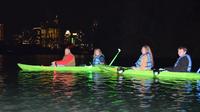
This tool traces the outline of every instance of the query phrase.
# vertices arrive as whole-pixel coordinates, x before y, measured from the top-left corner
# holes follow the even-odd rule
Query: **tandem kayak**
[[[93,66],[61,66],[57,67],[53,66],[48,66],[34,65],[22,64],[18,63],[17,65],[21,68],[22,71],[29,72],[35,72],[50,71],[66,72],[81,72],[79,73],[86,72],[103,72],[107,70],[107,68],[111,73],[112,69],[108,69],[109,68],[115,68],[110,66],[111,67],[109,67],[105,65]],[[106,70],[103,69],[106,68]]]
[[[200,75],[199,73],[189,72],[173,72],[165,71],[161,71],[158,73],[152,70],[138,70],[130,69],[130,68],[125,70],[121,73],[119,73],[125,77],[131,77],[140,78],[140,79],[142,78],[147,79],[147,78],[149,79],[156,78],[164,80],[200,80]],[[119,71],[115,68],[108,68],[110,69],[104,68],[104,70],[107,69],[107,73],[109,71],[113,73],[117,73]]]
[[[131,78],[137,78],[141,79],[142,78],[146,79],[157,78],[163,80],[200,80],[200,74],[196,73],[188,72],[173,72],[163,71],[158,74],[155,74],[155,72],[151,70],[139,70],[127,69],[123,71],[123,72],[119,74],[118,71],[118,67],[116,66],[108,66],[104,65],[96,66],[64,66],[62,67],[46,66],[35,65],[21,64],[19,62],[18,66],[23,70],[21,71],[30,72],[34,72],[51,71],[65,72],[80,73],[86,73],[90,72],[99,73],[104,73],[112,75],[115,74],[123,75],[124,77]]]

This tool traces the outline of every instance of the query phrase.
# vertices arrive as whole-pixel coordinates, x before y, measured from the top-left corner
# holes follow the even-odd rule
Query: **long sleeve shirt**
[[[56,61],[56,64],[59,65],[63,65],[68,66],[69,65],[74,66],[75,64],[75,59],[74,55],[70,54],[69,55],[65,55],[62,60],[60,60]]]

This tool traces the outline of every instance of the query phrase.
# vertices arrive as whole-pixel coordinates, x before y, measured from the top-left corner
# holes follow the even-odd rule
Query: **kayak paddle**
[[[121,48],[120,50],[119,48],[117,53],[110,63],[109,66],[111,66],[121,51]]]

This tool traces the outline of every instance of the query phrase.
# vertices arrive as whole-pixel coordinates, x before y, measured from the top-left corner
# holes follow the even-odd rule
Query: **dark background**
[[[200,1],[196,0],[129,0],[125,1],[103,0],[94,1],[76,0],[21,0],[15,1],[8,0],[6,1],[1,1],[0,6],[0,22],[5,24],[6,28],[6,38],[12,38],[11,34],[15,33],[24,28],[29,28],[39,25],[41,21],[45,21],[47,19],[55,17],[55,15],[59,15],[63,25],[68,28],[79,29],[84,29],[95,20],[97,20],[99,25],[98,32],[92,37],[95,42],[95,46],[103,49],[104,53],[111,57],[116,52],[117,48],[121,48],[123,51],[121,56],[131,61],[130,63],[134,62],[140,53],[140,49],[142,45],[146,44],[150,45],[154,53],[155,58],[166,59],[177,58],[177,47],[182,46],[188,46],[189,52],[194,60],[198,63],[200,51],[199,43],[200,31]]]

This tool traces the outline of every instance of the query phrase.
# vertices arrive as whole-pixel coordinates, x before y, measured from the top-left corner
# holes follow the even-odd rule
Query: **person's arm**
[[[165,67],[164,69],[168,71],[173,71],[173,67]]]
[[[55,61],[56,65],[58,64],[59,65],[65,65],[66,64],[65,60],[65,56],[62,60],[59,60]]]
[[[104,56],[100,56],[100,64],[105,64],[105,60]]]
[[[142,57],[140,69],[143,70],[147,69],[146,68],[148,59],[146,55]]]

